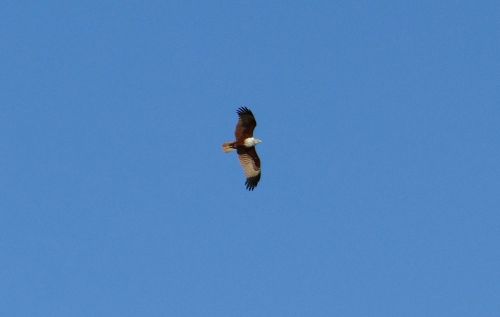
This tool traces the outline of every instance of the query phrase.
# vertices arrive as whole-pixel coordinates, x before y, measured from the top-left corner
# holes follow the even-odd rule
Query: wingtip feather
[[[256,188],[259,182],[261,175],[260,173],[259,175],[252,177],[247,178],[245,185],[247,190],[252,191]]]
[[[244,106],[239,108],[238,107],[237,111],[236,111],[239,116],[246,114],[248,114],[253,115],[252,111],[248,108]]]

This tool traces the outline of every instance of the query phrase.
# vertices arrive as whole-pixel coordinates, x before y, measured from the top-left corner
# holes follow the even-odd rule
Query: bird
[[[235,129],[235,136],[236,140],[232,142],[227,142],[222,145],[223,150],[226,154],[236,150],[239,158],[240,164],[243,169],[246,179],[245,185],[247,190],[252,191],[255,189],[261,178],[261,163],[255,147],[255,146],[263,141],[253,136],[253,132],[257,124],[254,116],[251,110],[246,107],[239,107],[236,112],[239,118]]]

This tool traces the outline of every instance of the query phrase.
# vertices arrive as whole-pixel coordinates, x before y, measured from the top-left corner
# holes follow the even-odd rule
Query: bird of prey
[[[224,153],[228,153],[236,150],[238,155],[239,160],[244,172],[246,179],[245,185],[247,190],[253,191],[257,185],[261,177],[261,167],[260,160],[255,148],[256,145],[263,141],[253,137],[253,131],[257,124],[253,113],[246,107],[239,107],[237,111],[239,119],[236,126],[235,135],[236,140],[232,142],[227,142],[222,145]]]

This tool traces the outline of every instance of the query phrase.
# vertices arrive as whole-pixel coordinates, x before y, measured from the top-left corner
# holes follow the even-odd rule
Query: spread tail
[[[223,147],[223,151],[226,153],[228,153],[236,149],[233,147],[234,143],[235,142],[227,142],[229,143],[225,143],[221,146]]]

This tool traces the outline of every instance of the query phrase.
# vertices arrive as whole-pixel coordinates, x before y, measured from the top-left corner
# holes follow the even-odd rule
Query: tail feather
[[[235,150],[234,146],[233,148],[234,142],[227,142],[222,145],[224,153],[228,153]]]

